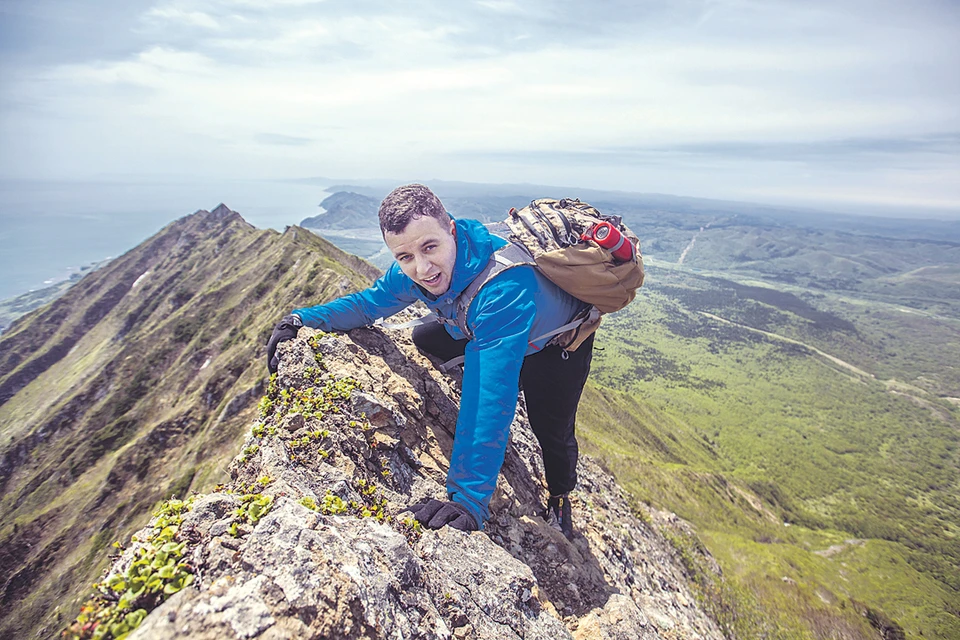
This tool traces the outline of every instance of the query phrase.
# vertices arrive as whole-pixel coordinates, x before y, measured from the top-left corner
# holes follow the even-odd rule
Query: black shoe
[[[551,496],[545,509],[542,516],[547,523],[554,528],[562,532],[568,540],[572,540],[573,536],[572,513],[571,505],[568,494],[563,494],[559,496]]]

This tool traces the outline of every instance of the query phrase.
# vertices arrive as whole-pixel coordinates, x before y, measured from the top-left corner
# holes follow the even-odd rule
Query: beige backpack
[[[495,252],[485,268],[458,297],[455,322],[466,337],[472,338],[466,319],[470,305],[481,288],[499,273],[514,266],[532,265],[562,289],[591,306],[569,323],[549,333],[533,338],[532,343],[553,336],[549,344],[557,344],[567,351],[574,350],[599,327],[601,314],[621,310],[633,300],[644,279],[644,272],[638,237],[616,216],[606,216],[590,205],[575,199],[539,199],[519,210],[511,209],[505,221],[488,226],[491,232],[508,240],[508,244]],[[621,261],[591,238],[593,229],[603,222],[610,223],[633,247],[631,260]]]

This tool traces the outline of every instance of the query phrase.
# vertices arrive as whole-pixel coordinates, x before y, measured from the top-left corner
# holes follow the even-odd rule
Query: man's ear
[[[450,225],[450,232],[455,238],[456,236],[456,229],[455,220],[451,218],[449,223]]]

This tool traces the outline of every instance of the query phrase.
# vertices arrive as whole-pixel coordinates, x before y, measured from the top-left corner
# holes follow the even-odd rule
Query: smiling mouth
[[[442,273],[439,273],[434,276],[422,280],[423,283],[428,286],[434,286],[439,283]]]

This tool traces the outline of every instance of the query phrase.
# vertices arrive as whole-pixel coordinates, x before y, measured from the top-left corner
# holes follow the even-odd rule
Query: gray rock
[[[688,526],[653,511],[642,521],[634,514],[613,478],[587,457],[581,458],[580,486],[573,499],[578,533],[571,543],[536,515],[546,497],[539,450],[520,407],[485,531],[468,533],[450,529],[413,533],[404,507],[426,497],[441,497],[456,420],[457,381],[440,375],[402,333],[389,336],[376,329],[320,338],[316,354],[307,341],[314,331],[302,328],[298,339],[282,344],[279,380],[291,398],[317,382],[353,378],[361,386],[347,399],[336,399],[320,411],[280,408],[263,422],[273,435],[250,436],[243,448],[256,453],[236,457],[230,467],[234,479],[226,492],[197,499],[180,531],[189,531],[189,558],[198,580],[156,608],[129,638],[352,638],[501,640],[723,638],[716,624],[696,606],[675,551],[651,523]],[[273,498],[270,511],[257,522],[238,522],[240,538],[229,535],[242,495],[258,488]],[[321,512],[305,507],[301,500],[317,505]]]

